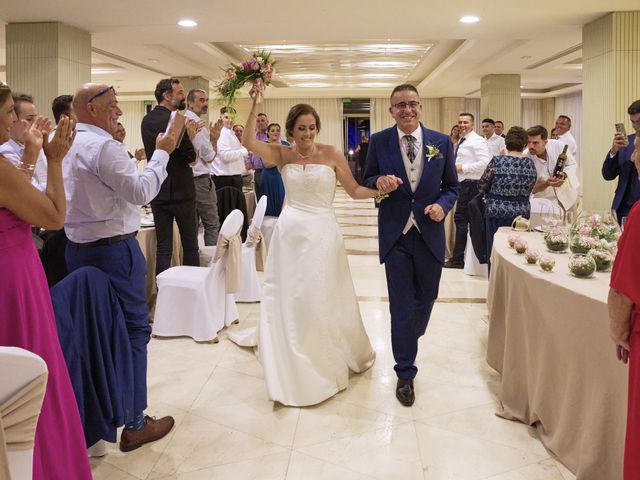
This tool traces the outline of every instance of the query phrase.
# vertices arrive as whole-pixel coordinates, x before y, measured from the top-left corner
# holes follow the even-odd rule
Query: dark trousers
[[[199,266],[199,259],[197,235],[197,221],[195,199],[184,201],[152,202],[151,206],[154,218],[157,241],[156,268],[156,276],[170,267],[173,248],[173,223],[175,218],[179,231],[183,250],[183,265]]]
[[[147,406],[147,345],[150,338],[151,328],[149,324],[146,294],[146,262],[135,237],[108,245],[84,248],[71,243],[67,245],[65,257],[69,273],[83,266],[92,266],[101,270],[108,276],[117,295],[125,317],[127,329],[132,351],[134,383],[134,411],[136,415],[142,413]]]
[[[216,189],[217,190],[223,187],[227,187],[228,186],[233,187],[237,189],[242,192],[242,175],[220,176],[215,176],[214,174],[213,178]]]
[[[254,188],[257,200],[258,199],[262,196],[261,182],[262,180],[262,170],[261,168],[259,169],[255,169],[254,172]]]
[[[455,242],[451,260],[454,262],[463,262],[467,239],[469,220],[468,204],[478,193],[478,180],[465,180],[460,183],[460,187],[454,219],[456,229]]]
[[[486,217],[486,234],[487,256],[487,265],[490,272],[491,264],[490,260],[492,249],[494,236],[497,231],[500,227],[507,226],[511,226],[515,217],[513,218],[498,218]]]
[[[442,268],[442,264],[431,253],[417,229],[413,227],[406,235],[402,235],[385,258],[385,268],[390,302],[392,350],[396,364],[394,368],[399,379],[411,380],[417,375],[417,367],[414,365],[418,349],[418,339],[425,333],[435,299],[437,298]]]

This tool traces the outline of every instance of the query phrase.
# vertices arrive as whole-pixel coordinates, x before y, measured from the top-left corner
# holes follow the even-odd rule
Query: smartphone
[[[616,123],[615,126],[616,132],[619,133],[620,133],[626,138],[627,136],[625,127],[623,123]]]

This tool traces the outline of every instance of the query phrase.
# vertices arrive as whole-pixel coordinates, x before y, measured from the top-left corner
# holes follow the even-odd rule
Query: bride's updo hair
[[[316,123],[316,131],[320,132],[321,127],[321,123],[320,118],[316,110],[311,106],[307,104],[297,104],[291,108],[288,114],[285,125],[285,130],[288,135],[293,136],[293,131],[295,124],[297,120],[300,116],[305,115],[311,114],[314,118]]]

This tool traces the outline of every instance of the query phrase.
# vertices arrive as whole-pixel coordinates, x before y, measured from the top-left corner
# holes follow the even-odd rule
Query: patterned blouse
[[[532,160],[526,157],[517,157],[509,155],[493,156],[479,182],[478,188],[480,192],[486,194],[486,216],[494,218],[514,218],[520,215],[528,218],[530,214],[530,208],[529,197],[537,180],[537,174],[535,166]]]

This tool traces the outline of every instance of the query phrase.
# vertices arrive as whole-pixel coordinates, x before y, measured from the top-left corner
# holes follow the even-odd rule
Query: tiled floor
[[[371,201],[352,201],[339,189],[335,204],[347,247],[354,282],[367,331],[378,356],[375,365],[366,373],[352,377],[348,389],[319,405],[302,409],[278,406],[268,401],[260,365],[251,351],[231,344],[222,332],[220,344],[197,344],[189,339],[152,339],[149,349],[149,415],[173,415],[178,423],[168,438],[123,455],[113,444],[105,457],[91,460],[96,480],[168,479],[191,480],[233,479],[282,480],[346,479],[503,480],[568,480],[576,477],[550,456],[529,427],[494,416],[498,375],[484,362],[487,335],[486,306],[487,281],[466,276],[459,270],[444,270],[440,291],[441,301],[436,304],[426,335],[422,339],[417,364],[420,370],[415,383],[417,398],[413,408],[402,407],[395,398],[395,379],[390,348],[388,303],[384,271],[377,261],[376,211]],[[242,326],[258,321],[258,304],[239,305]]]

